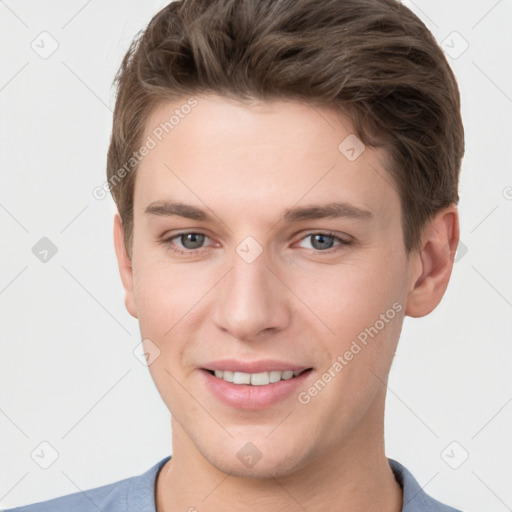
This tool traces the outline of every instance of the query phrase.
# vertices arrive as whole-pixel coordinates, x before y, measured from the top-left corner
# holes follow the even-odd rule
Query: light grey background
[[[0,507],[10,507],[91,488],[142,472],[171,452],[170,417],[144,365],[132,354],[140,340],[137,322],[126,312],[112,244],[113,201],[94,199],[92,190],[103,183],[113,104],[112,79],[133,36],[166,1],[37,1],[0,1],[0,49],[1,166],[0,219],[2,230],[0,289],[2,340],[0,363]],[[462,169],[460,213],[463,249],[459,251],[450,287],[442,304],[426,319],[407,319],[389,382],[386,427],[387,455],[407,465],[428,493],[466,511],[510,511],[512,506],[512,398],[511,345],[512,291],[511,283],[512,183],[511,166],[512,60],[511,0],[406,1],[424,21],[447,52],[461,88],[467,150]],[[33,248],[45,236],[58,248],[54,256],[43,243],[33,253]],[[59,456],[46,470],[39,466],[51,463],[54,449]]]

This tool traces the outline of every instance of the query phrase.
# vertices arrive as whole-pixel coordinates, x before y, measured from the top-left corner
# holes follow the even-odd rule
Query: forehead
[[[259,149],[258,157],[259,161],[267,156],[274,157],[270,149],[279,149],[281,154],[290,159],[294,155],[298,158],[306,154],[318,157],[338,156],[338,139],[354,131],[350,120],[343,116],[332,107],[322,106],[297,100],[252,101],[245,103],[229,98],[212,95],[194,97],[193,103],[189,97],[170,103],[162,103],[155,109],[146,122],[145,135],[158,139],[157,141],[181,146],[180,153],[185,154],[189,162],[204,155],[225,155],[232,159],[241,154],[246,159],[251,148]]]
[[[166,194],[197,206],[213,205],[232,211],[244,207],[244,211],[280,211],[300,202],[343,201],[378,214],[390,209],[390,204],[399,200],[394,184],[386,170],[387,156],[383,150],[365,147],[354,133],[354,129],[349,119],[333,108],[289,100],[262,101],[244,105],[238,101],[212,95],[189,98],[159,105],[147,120],[144,141],[151,139],[153,147],[139,164],[135,189],[135,209],[144,209],[150,202],[164,199]]]

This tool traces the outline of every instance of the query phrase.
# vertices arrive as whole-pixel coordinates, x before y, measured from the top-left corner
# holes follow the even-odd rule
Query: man
[[[421,318],[437,307],[447,287],[458,242],[457,185],[464,145],[457,83],[439,47],[420,19],[394,0],[189,0],[182,0],[163,8],[127,52],[116,79],[118,90],[107,168],[108,184],[117,205],[114,238],[127,309],[138,320],[151,375],[172,417],[173,453],[143,475],[17,510],[186,511],[250,510],[367,511],[454,511],[426,494],[405,467],[385,456],[383,426],[387,379],[405,315]]]

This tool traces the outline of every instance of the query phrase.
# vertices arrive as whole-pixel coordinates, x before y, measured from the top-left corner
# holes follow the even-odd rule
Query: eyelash
[[[332,232],[318,232],[311,232],[303,236],[299,241],[301,241],[309,237],[316,235],[320,235],[326,237],[331,237],[340,242],[336,245],[326,250],[322,250],[310,249],[314,255],[329,255],[336,251],[340,246],[347,246],[352,244],[352,240],[344,239]],[[172,251],[179,254],[187,256],[192,256],[196,255],[204,249],[208,247],[201,247],[197,249],[193,249],[183,250],[176,247],[171,241],[175,239],[188,234],[193,234],[202,235],[209,238],[207,234],[197,231],[186,231],[174,235],[166,239],[162,240],[163,244]]]

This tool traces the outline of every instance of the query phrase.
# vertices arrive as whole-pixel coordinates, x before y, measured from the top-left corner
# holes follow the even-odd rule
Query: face
[[[285,476],[329,455],[345,450],[356,441],[368,442],[381,435],[385,385],[405,312],[407,296],[417,276],[417,267],[406,253],[402,234],[400,198],[386,168],[386,153],[364,146],[355,138],[350,120],[331,109],[293,101],[261,102],[249,106],[217,96],[202,96],[159,142],[152,131],[171,117],[184,101],[159,106],[148,121],[145,139],[150,135],[158,143],[141,162],[137,173],[134,196],[134,226],[131,268],[124,275],[127,308],[138,320],[150,359],[150,373],[173,418],[174,453],[188,445],[190,454],[229,474]]]

